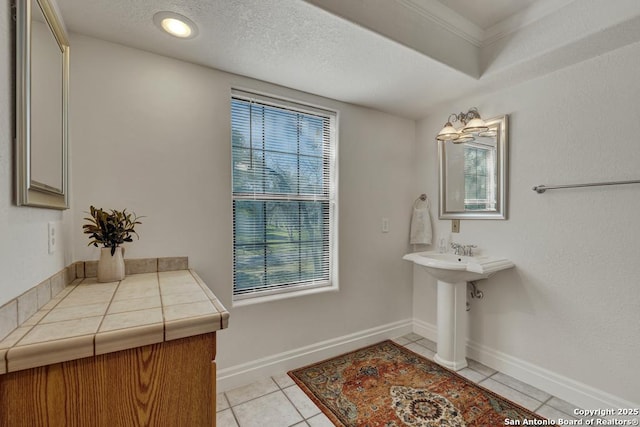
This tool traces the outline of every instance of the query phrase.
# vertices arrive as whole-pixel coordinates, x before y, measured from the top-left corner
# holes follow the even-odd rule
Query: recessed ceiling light
[[[156,13],[153,17],[154,22],[160,29],[173,36],[184,39],[194,38],[198,33],[198,29],[194,22],[182,15],[172,12],[165,11]]]

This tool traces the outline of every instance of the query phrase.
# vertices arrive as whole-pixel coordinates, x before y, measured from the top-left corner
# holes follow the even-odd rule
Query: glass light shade
[[[184,16],[173,12],[164,11],[156,13],[153,17],[153,20],[157,27],[169,34],[175,37],[183,39],[190,39],[195,37],[198,33],[198,29],[195,23]]]
[[[484,121],[479,117],[477,117],[472,119],[468,122],[467,123],[462,130],[463,133],[474,133],[487,131],[489,129],[486,125]]]
[[[462,133],[459,137],[458,139],[451,141],[455,144],[460,144],[462,143],[474,141],[475,139],[473,135],[469,133],[467,134]]]
[[[450,122],[447,122],[443,128],[439,133],[436,138],[437,140],[442,141],[449,141],[456,140],[460,137],[460,133],[456,130]]]

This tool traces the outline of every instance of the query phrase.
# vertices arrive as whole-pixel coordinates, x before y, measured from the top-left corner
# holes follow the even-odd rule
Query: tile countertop
[[[171,271],[130,275],[120,282],[106,283],[97,283],[95,278],[77,279],[57,295],[47,304],[0,342],[0,374],[108,353],[211,332],[226,328],[228,324],[229,313],[193,270]]]

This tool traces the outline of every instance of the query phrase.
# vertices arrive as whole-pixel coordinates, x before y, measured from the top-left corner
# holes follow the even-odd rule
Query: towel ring
[[[427,208],[430,208],[430,203],[428,198],[426,194],[424,193],[423,192],[414,202],[414,207],[415,209],[420,201],[428,203],[427,204]]]

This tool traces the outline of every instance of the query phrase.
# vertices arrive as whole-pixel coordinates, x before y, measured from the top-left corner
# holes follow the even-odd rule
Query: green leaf
[[[88,222],[82,226],[83,233],[88,234],[90,239],[89,245],[97,246],[101,244],[105,247],[110,247],[112,256],[114,254],[117,247],[124,242],[132,242],[132,235],[139,236],[135,230],[135,226],[141,224],[140,219],[135,213],[130,213],[125,210],[120,211],[113,209],[106,211],[101,208],[96,208],[92,205],[89,212],[90,216],[83,219]]]

